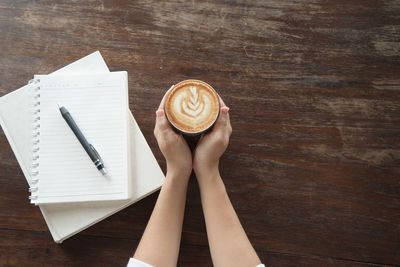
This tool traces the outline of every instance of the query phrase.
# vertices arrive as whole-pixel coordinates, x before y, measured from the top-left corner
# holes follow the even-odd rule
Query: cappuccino
[[[202,133],[212,127],[218,117],[220,109],[220,104],[218,96],[214,89],[206,83],[199,80],[185,80],[175,85],[168,94],[165,103],[165,113],[168,120],[177,130],[185,134],[194,135]]]

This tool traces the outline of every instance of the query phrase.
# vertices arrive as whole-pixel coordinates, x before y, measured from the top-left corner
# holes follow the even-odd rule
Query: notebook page
[[[128,188],[128,168],[127,164],[128,152],[128,140],[127,117],[128,99],[127,72],[115,72],[107,74],[82,76],[58,76],[36,75],[35,80],[40,79],[40,142],[37,192],[34,192],[38,199],[32,199],[32,203],[38,204],[49,203],[89,201],[126,199],[129,197]],[[64,105],[69,111],[80,129],[88,140],[96,149],[103,159],[108,175],[104,176],[99,172],[61,115],[58,108],[57,103]]]

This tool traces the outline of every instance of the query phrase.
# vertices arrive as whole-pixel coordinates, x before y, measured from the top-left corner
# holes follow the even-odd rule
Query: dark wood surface
[[[129,74],[130,107],[160,165],[165,171],[165,163],[153,136],[154,112],[161,98],[170,85],[187,78],[201,79],[213,85],[231,109],[233,132],[230,145],[221,162],[221,172],[233,204],[250,239],[264,263],[270,266],[355,266],[400,265],[400,1],[367,0],[247,1],[23,1],[4,0],[0,2],[0,96],[22,86],[35,74],[47,74],[96,50],[100,50],[111,71],[127,70]],[[124,266],[135,249],[157,198],[156,193],[79,234],[59,245],[53,242],[38,208],[28,203],[27,184],[2,130],[0,136],[0,266]],[[197,184],[193,176],[189,188],[183,232],[179,266],[211,266],[211,262]]]

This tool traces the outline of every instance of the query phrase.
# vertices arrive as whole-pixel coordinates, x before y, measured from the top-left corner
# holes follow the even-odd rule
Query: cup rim
[[[200,82],[205,84],[211,88],[212,90],[216,95],[218,99],[218,112],[216,116],[214,121],[206,128],[200,131],[196,132],[189,132],[178,128],[168,117],[168,115],[166,111],[166,105],[164,105],[164,112],[169,123],[178,131],[186,135],[190,135],[191,136],[195,135],[199,135],[207,131],[214,126],[214,125],[218,119],[220,114],[221,105],[220,101],[220,97],[219,95],[213,87],[207,83],[201,80],[195,79],[188,79],[181,81],[171,87],[166,97],[166,101],[167,100],[173,89],[177,86],[181,84],[189,81]]]

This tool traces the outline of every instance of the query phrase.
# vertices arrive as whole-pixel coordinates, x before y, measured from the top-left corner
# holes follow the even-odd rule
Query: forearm
[[[231,203],[226,191],[224,184],[217,169],[204,173],[200,174],[198,178],[202,204],[206,225],[208,238],[210,246],[210,250],[214,266],[255,266],[261,263],[245,232]]]
[[[167,172],[166,179],[162,187],[153,211],[140,242],[134,255],[135,258],[143,261],[155,266],[176,266],[179,251],[186,198],[188,179],[182,179],[172,172]]]

